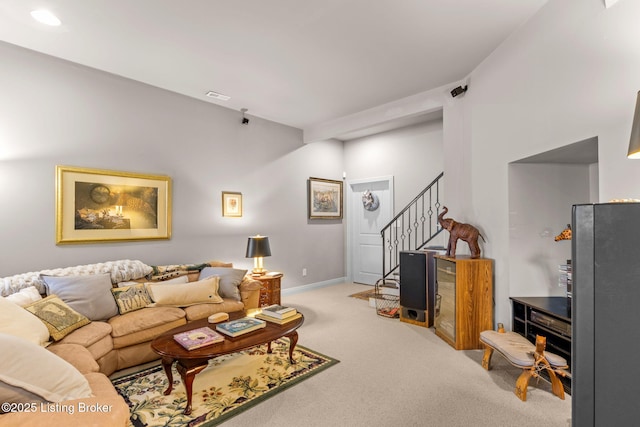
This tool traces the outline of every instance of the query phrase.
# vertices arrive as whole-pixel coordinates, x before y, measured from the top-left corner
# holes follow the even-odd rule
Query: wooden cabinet
[[[493,329],[493,313],[492,260],[484,258],[472,259],[467,256],[458,256],[454,258],[443,256],[436,256],[436,278],[435,333],[457,350],[483,348],[480,342],[479,337],[481,331]]]
[[[254,279],[258,280],[263,283],[260,293],[260,298],[259,305],[262,307],[274,304],[281,304],[281,282],[282,274],[277,274],[273,275],[268,274],[261,276],[254,276]]]

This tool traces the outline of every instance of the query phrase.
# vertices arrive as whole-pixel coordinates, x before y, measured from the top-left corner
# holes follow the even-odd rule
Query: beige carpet
[[[561,400],[552,394],[548,382],[531,380],[527,402],[520,401],[512,392],[520,371],[498,355],[493,358],[493,371],[486,371],[481,366],[482,350],[456,351],[435,335],[432,328],[424,328],[377,315],[367,302],[348,296],[372,287],[346,283],[285,296],[282,303],[296,307],[305,314],[305,324],[299,329],[299,343],[340,360],[339,364],[277,395],[224,423],[224,427],[243,427],[257,425],[264,427],[301,426],[403,426],[430,427],[451,426],[570,427],[571,409],[571,395]]]

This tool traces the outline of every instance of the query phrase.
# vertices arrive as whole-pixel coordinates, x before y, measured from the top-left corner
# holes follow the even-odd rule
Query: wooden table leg
[[[483,355],[482,366],[484,369],[489,370],[491,369],[491,360],[494,349],[491,347],[485,344],[486,347]]]
[[[294,331],[290,334],[285,336],[290,339],[289,355],[289,359],[291,364],[296,364],[296,362],[293,358],[293,352],[297,343],[298,339],[298,335],[297,331]]]
[[[267,353],[270,354],[272,353],[271,340],[269,343],[268,341],[267,347],[268,345],[267,349]]]
[[[182,361],[179,360],[176,366],[179,373],[185,386],[187,397],[187,404],[185,409],[183,413],[186,415],[190,415],[192,410],[192,387],[195,375],[202,371],[202,370],[208,366],[208,360],[190,362],[189,366],[185,366]]]
[[[166,375],[168,379],[168,386],[164,393],[164,395],[168,395],[171,393],[173,385],[172,366],[174,359],[172,358],[167,357],[163,357],[162,360],[162,364]]]

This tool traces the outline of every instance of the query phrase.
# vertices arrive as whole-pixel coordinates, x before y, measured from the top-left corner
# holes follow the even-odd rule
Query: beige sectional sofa
[[[40,402],[36,411],[12,411],[0,415],[0,425],[100,425],[109,426],[126,425],[129,415],[128,406],[116,392],[108,378],[113,372],[157,359],[158,355],[151,350],[150,343],[155,337],[175,327],[221,312],[234,312],[258,307],[261,283],[253,279],[243,270],[234,269],[231,263],[213,261],[197,265],[156,267],[143,266],[144,277],[136,277],[142,273],[122,274],[122,265],[104,267],[100,264],[74,267],[70,270],[60,269],[26,274],[32,276],[0,279],[0,293],[6,296],[34,284],[43,295],[51,291],[37,280],[47,280],[48,273],[53,277],[77,274],[86,267],[90,270],[106,270],[110,274],[112,286],[120,291],[131,294],[142,287],[164,304],[153,303],[135,309],[119,306],[119,313],[107,319],[90,321],[51,343],[47,345],[44,357],[57,357],[71,365],[74,373],[82,374],[89,384],[92,396],[58,403],[78,406],[79,402],[98,405],[102,404],[110,407],[110,411],[69,414],[69,411],[46,411],[48,404]],[[231,298],[222,294],[213,302],[188,301],[182,305],[179,298],[192,298],[205,283],[215,280],[218,291],[222,291],[220,284],[228,272],[234,274],[236,279],[231,287],[235,293]],[[0,387],[16,379],[5,378],[0,371]],[[183,284],[166,284],[162,279],[176,280],[176,275]],[[202,280],[201,276],[206,270],[211,276]],[[24,311],[33,310],[32,304],[25,305]],[[5,331],[0,324],[0,342]],[[20,335],[20,332],[8,330],[9,334]],[[90,304],[101,299],[91,297]],[[73,298],[69,297],[69,305],[74,304]],[[50,329],[52,337],[57,332]],[[63,295],[65,288],[58,288]]]

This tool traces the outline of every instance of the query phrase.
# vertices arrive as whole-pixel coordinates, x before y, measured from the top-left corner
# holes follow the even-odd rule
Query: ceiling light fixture
[[[54,14],[49,11],[40,9],[42,10],[35,10],[31,12],[31,16],[37,21],[43,24],[51,26],[60,26],[61,22],[59,18],[57,18]]]
[[[212,91],[208,91],[206,94],[207,97],[209,97],[220,100],[224,101],[228,101],[232,97],[225,95]]]

